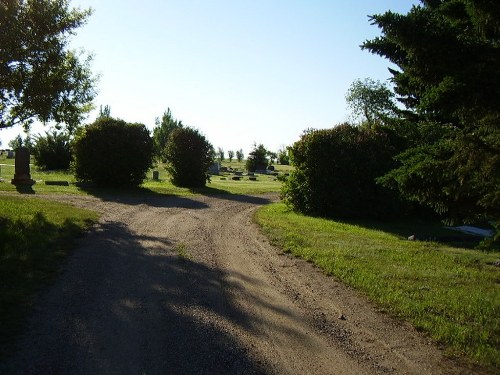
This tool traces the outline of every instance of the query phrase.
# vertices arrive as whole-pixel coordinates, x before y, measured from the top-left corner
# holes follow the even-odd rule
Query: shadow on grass
[[[73,243],[75,237],[79,236],[82,232],[79,226],[67,219],[62,225],[56,225],[47,220],[43,213],[37,213],[30,221],[13,220],[0,216],[0,279],[0,360],[9,350],[13,339],[19,332],[33,295],[39,288],[47,285],[55,276],[59,263]]]
[[[32,186],[31,185],[27,185],[17,184],[19,185],[15,185],[16,191],[21,194],[35,194],[35,192]]]
[[[404,218],[397,220],[334,220],[340,222],[365,228],[393,234],[403,239],[407,239],[413,235],[416,241],[424,241],[435,242],[444,245],[457,248],[466,248],[473,249],[477,247],[484,238],[480,236],[471,235],[452,230],[446,228],[444,224],[438,220],[433,219],[428,220],[413,218]]]
[[[295,336],[306,344],[308,340],[291,326],[270,325],[263,320],[266,314],[251,316],[231,299],[234,294],[242,293],[241,280],[258,285],[259,281],[240,274],[231,273],[230,278],[222,270],[175,255],[174,242],[167,238],[137,235],[118,223],[106,223],[90,234],[66,267],[66,272],[51,291],[42,298],[25,336],[20,340],[18,353],[5,364],[3,369],[8,373],[44,374],[49,373],[112,373],[129,374],[152,373],[209,374],[226,373],[264,374],[269,371],[267,365],[252,357],[234,334],[235,330],[260,330],[282,332]],[[259,294],[246,294],[261,311],[273,311],[286,314],[279,306],[263,300]]]

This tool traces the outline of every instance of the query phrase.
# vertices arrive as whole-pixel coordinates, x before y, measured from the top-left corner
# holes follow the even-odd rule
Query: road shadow
[[[263,205],[268,204],[272,202],[279,201],[279,194],[277,193],[258,194],[254,195],[242,194],[234,194],[222,189],[216,188],[209,186],[202,186],[204,187],[190,189],[191,192],[195,194],[200,194],[205,196],[209,196],[214,198],[228,200],[237,202],[254,204],[259,205]]]
[[[145,204],[154,207],[168,208],[173,207],[192,209],[199,209],[208,208],[208,205],[195,199],[191,199],[189,196],[171,195],[156,192],[153,190],[142,187],[117,189],[119,188],[99,188],[90,186],[80,185],[79,188],[86,193],[105,201],[133,205]],[[221,189],[206,186],[204,187],[190,189],[190,192],[196,195],[205,196],[242,203],[246,203],[258,205],[263,205],[278,201],[280,196],[276,193],[257,195],[233,194]]]
[[[273,373],[277,370],[256,358],[238,340],[235,329],[252,330],[267,323],[257,317],[251,316],[234,302],[230,295],[241,292],[242,283],[260,283],[245,275],[231,274],[230,278],[222,271],[178,255],[178,245],[167,238],[137,235],[118,223],[104,223],[82,240],[81,246],[69,260],[61,277],[49,291],[40,297],[26,332],[19,342],[19,349],[16,355],[0,367],[0,373],[31,374],[219,374],[260,374]],[[281,314],[288,314],[278,306],[265,301],[258,295],[250,295],[250,300],[262,310],[269,310]],[[273,326],[266,329],[285,332],[307,342],[292,326]]]
[[[140,187],[124,189],[112,188],[99,188],[88,186],[78,186],[81,190],[88,194],[104,201],[124,204],[129,205],[139,205],[143,204],[154,207],[163,208],[172,208],[174,207],[190,209],[199,209],[208,208],[208,205],[197,200],[177,195],[170,195],[158,193],[147,188]]]

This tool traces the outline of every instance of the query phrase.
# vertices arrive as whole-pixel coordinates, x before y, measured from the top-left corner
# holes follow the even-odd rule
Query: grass
[[[0,196],[0,353],[0,360],[12,347],[13,338],[19,333],[22,326],[24,317],[29,310],[35,292],[41,287],[48,284],[57,274],[59,265],[73,246],[75,238],[79,235],[93,222],[97,219],[97,214],[88,210],[78,209],[66,204],[36,199],[26,199],[8,196]]]
[[[499,253],[485,253],[477,250],[453,247],[443,243],[420,241],[408,241],[407,237],[414,233],[429,233],[436,238],[456,237],[456,233],[444,229],[432,223],[402,222],[393,225],[385,224],[382,230],[376,223],[347,223],[303,216],[289,211],[283,203],[264,206],[256,214],[255,218],[274,243],[291,253],[312,262],[331,275],[363,292],[382,308],[403,319],[410,321],[414,326],[430,335],[433,339],[447,347],[448,354],[464,356],[474,363],[498,370],[500,366],[500,268],[492,264],[500,258]]]
[[[149,192],[157,194],[171,195],[216,194],[243,194],[247,195],[256,194],[261,194],[271,192],[279,192],[281,187],[281,182],[277,181],[276,177],[268,175],[256,175],[258,181],[250,181],[246,175],[239,181],[231,180],[231,175],[217,176],[212,176],[211,181],[204,187],[195,189],[181,188],[177,187],[170,183],[168,175],[163,166],[159,165],[148,172],[147,177],[139,190],[141,194]],[[38,171],[35,167],[31,167],[31,178],[38,182],[28,192],[32,193],[43,194],[59,193],[64,194],[87,194],[92,190],[87,189],[83,189],[75,185],[75,178],[71,173],[62,171],[50,172]],[[8,164],[11,166],[0,166],[0,178],[5,179],[0,184],[0,191],[17,191],[16,187],[9,182],[14,177],[14,159],[6,159],[4,155],[0,155],[0,164]],[[232,167],[241,171],[244,169],[244,162],[240,162],[234,161],[230,164],[229,161],[222,163],[226,166],[232,165]],[[67,181],[70,186],[48,185],[44,184],[47,181]],[[152,176],[153,169],[159,172],[159,181],[153,181]],[[276,166],[283,173],[290,170],[291,166]]]
[[[187,260],[190,260],[191,258],[187,250],[187,247],[185,243],[181,242],[174,247],[174,252],[180,257]]]

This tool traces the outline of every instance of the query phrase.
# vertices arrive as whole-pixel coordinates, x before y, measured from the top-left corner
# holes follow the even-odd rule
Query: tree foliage
[[[233,162],[232,161],[235,155],[235,152],[233,150],[229,150],[228,152],[228,156],[229,162]]]
[[[258,145],[254,144],[252,151],[250,152],[246,161],[246,169],[251,172],[255,172],[257,170],[265,170],[269,163],[268,155],[268,151],[262,143]]]
[[[153,143],[146,125],[134,123],[126,123],[125,121],[108,117],[96,119],[94,123],[79,130],[73,143],[74,170],[76,179],[81,182],[89,182],[101,186],[119,187],[124,186],[137,186],[142,183],[152,163]]]
[[[90,58],[82,56],[74,51],[68,50],[69,36],[73,34],[77,28],[83,25],[91,13],[90,10],[69,9],[69,0],[5,0],[0,3],[0,128],[10,127],[19,123],[27,129],[35,119],[44,123],[54,121],[59,124],[65,123],[71,131],[82,121],[83,115],[91,109],[91,104],[95,94],[94,88],[95,80],[90,71]]]
[[[399,157],[400,166],[383,179],[385,184],[396,187],[406,197],[431,207],[452,221],[500,220],[500,16],[500,3],[493,1],[465,0],[445,0],[441,1],[423,1],[422,5],[413,7],[406,16],[389,12],[371,17],[372,22],[382,30],[382,36],[363,43],[363,48],[388,59],[396,65],[398,69],[390,69],[398,98],[407,108],[406,123],[412,125],[411,140],[413,146]]]
[[[400,213],[401,206],[396,194],[376,183],[376,178],[388,172],[394,165],[393,157],[401,150],[401,143],[399,137],[387,129],[373,129],[367,126],[355,126],[348,124],[343,124],[331,129],[321,130],[308,130],[302,135],[300,140],[290,147],[291,163],[296,167],[282,186],[282,197],[286,203],[298,212],[320,216],[332,217],[355,218],[377,217],[384,218]]]
[[[175,119],[172,114],[169,107],[166,112],[164,112],[161,119],[156,117],[155,123],[155,127],[153,130],[153,134],[154,154],[156,158],[164,162],[168,162],[164,153],[169,137],[173,130],[183,127],[182,121]]]
[[[352,83],[346,95],[346,101],[354,116],[358,118],[361,117],[362,121],[366,121],[371,127],[378,123],[386,123],[388,118],[396,116],[397,108],[393,100],[394,94],[387,86],[379,81],[375,81],[367,77],[364,81],[356,80]]]
[[[205,185],[207,180],[207,171],[209,167],[213,162],[215,156],[215,152],[213,147],[207,139],[197,130],[190,127],[179,127],[173,130],[169,137],[165,151],[165,157],[167,161],[166,168],[170,175],[172,183],[177,186],[186,187],[200,187]]]
[[[283,146],[278,150],[277,155],[277,160],[279,164],[284,165],[289,165],[290,161],[289,151],[289,147],[285,146]]]
[[[244,158],[244,154],[242,149],[236,151],[236,157],[238,162],[241,162]]]
[[[40,170],[65,170],[69,169],[72,156],[71,152],[70,137],[68,133],[64,132],[59,132],[54,130],[51,132],[46,132],[45,136],[39,135],[34,137],[34,143],[31,151],[34,157],[35,163]]]
[[[223,148],[219,147],[218,148],[218,149],[216,153],[216,156],[219,161],[220,162],[224,161],[225,157],[225,152]]]

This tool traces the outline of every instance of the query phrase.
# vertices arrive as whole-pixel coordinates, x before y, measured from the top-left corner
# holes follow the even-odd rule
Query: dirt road
[[[102,219],[95,229],[81,239],[78,248],[69,259],[55,285],[40,297],[26,334],[20,342],[20,352],[0,372],[19,374],[465,374],[470,373],[443,357],[442,353],[408,325],[400,323],[381,313],[355,292],[323,274],[306,262],[282,254],[268,243],[251,220],[252,214],[259,206],[277,198],[273,196],[244,197],[226,196],[124,198],[76,196],[47,197],[102,212]]]

